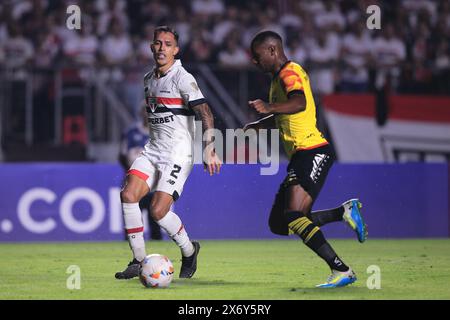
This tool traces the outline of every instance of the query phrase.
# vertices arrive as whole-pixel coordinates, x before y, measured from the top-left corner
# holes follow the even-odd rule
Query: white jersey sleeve
[[[195,106],[206,102],[206,101],[194,77],[190,73],[186,72],[181,75],[178,81],[178,87],[183,100],[185,104],[191,108]]]

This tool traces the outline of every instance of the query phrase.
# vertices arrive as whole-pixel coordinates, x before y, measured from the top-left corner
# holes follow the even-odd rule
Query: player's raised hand
[[[214,150],[209,151],[205,150],[204,168],[210,175],[211,176],[215,173],[219,174],[222,163],[222,162]]]
[[[251,108],[255,109],[258,113],[263,114],[268,114],[272,112],[272,111],[269,104],[265,102],[260,99],[255,99],[257,100],[249,101],[248,103]]]

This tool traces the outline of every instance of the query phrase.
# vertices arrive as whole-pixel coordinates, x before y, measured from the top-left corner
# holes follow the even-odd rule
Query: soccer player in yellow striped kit
[[[326,282],[317,286],[325,288],[340,287],[348,285],[356,281],[356,276],[353,270],[339,258],[320,230],[320,226],[337,221],[345,221],[356,233],[360,242],[365,242],[367,235],[367,230],[360,213],[361,204],[358,199],[352,199],[345,202],[338,208],[311,212],[312,207],[324,183],[335,157],[328,143],[316,126],[316,110],[308,75],[300,65],[288,60],[284,52],[281,37],[276,33],[269,30],[256,34],[250,45],[254,64],[265,73],[269,73],[273,76],[270,88],[269,103],[259,100],[249,101],[249,105],[261,114],[268,115],[259,121],[246,126],[244,129],[252,128],[275,127],[279,129],[285,150],[290,160],[288,167],[288,173],[277,194],[270,214],[269,225],[272,232],[281,235],[297,234],[305,244],[327,263],[331,269],[331,274]]]

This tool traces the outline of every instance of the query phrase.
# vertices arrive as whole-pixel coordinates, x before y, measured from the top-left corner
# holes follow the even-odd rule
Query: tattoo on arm
[[[213,129],[214,127],[214,118],[212,113],[207,103],[202,103],[192,108],[196,116],[196,119],[198,119],[202,121],[203,131],[204,132],[209,129]],[[212,139],[212,135],[210,130],[207,135],[206,144],[207,145],[208,145],[213,142]]]

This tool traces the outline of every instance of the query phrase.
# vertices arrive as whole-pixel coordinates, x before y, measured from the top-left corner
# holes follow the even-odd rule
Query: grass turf
[[[114,279],[114,273],[124,268],[131,257],[127,242],[69,243],[0,244],[0,299],[219,299],[284,299],[450,299],[450,239],[416,240],[370,240],[361,245],[356,240],[334,240],[330,241],[342,259],[356,271],[359,280],[351,286],[337,289],[315,289],[315,285],[325,281],[329,273],[328,267],[313,253],[297,240],[226,241],[201,241],[198,270],[193,279],[178,279],[180,260],[178,248],[170,241],[147,243],[147,253],[161,253],[170,257],[175,267],[174,281],[168,289],[148,289],[143,287],[137,279],[119,281]],[[70,275],[66,271],[70,265],[78,265],[81,271],[81,290],[68,290],[65,283]],[[381,271],[381,290],[369,290],[365,284],[370,275],[366,269],[371,265],[378,265]]]

